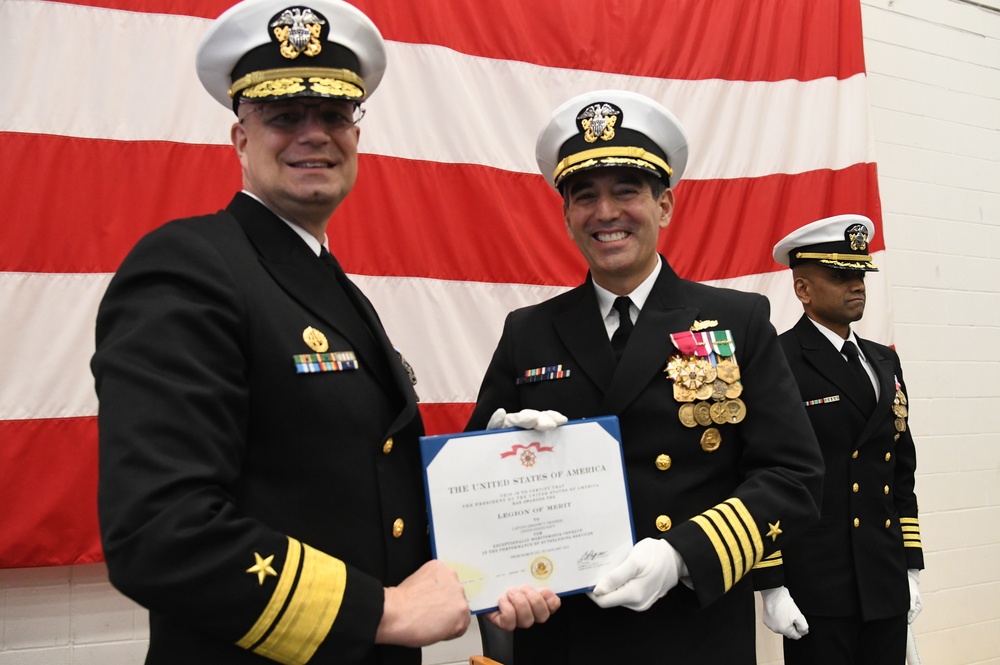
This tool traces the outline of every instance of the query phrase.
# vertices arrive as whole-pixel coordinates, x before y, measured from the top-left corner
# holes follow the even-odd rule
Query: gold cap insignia
[[[845,239],[850,242],[850,246],[853,251],[866,251],[868,246],[868,232],[866,226],[859,223],[850,226],[845,233]]]
[[[326,336],[320,331],[310,326],[302,332],[302,338],[309,348],[318,353],[322,353],[328,351],[329,345]]]
[[[310,57],[318,55],[323,48],[319,38],[321,33],[322,27],[326,22],[309,8],[292,7],[283,11],[277,19],[273,20],[270,24],[280,46],[280,52],[283,57],[290,59],[295,59],[302,53]]]
[[[589,143],[593,143],[600,139],[604,141],[608,141],[615,137],[615,127],[621,114],[621,110],[606,102],[601,102],[589,106],[583,109],[577,118],[584,133],[584,139]]]

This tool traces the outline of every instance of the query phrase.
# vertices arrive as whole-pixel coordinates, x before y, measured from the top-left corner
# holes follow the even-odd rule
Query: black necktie
[[[619,325],[613,334],[611,340],[612,347],[615,354],[616,360],[620,360],[633,327],[633,325],[629,311],[631,300],[627,297],[617,297],[613,304],[613,308],[618,312],[619,318]]]
[[[845,341],[842,347],[841,351],[847,358],[847,362],[850,372],[855,379],[856,387],[860,392],[856,395],[861,398],[864,405],[869,412],[875,406],[875,395],[873,386],[869,376],[862,364],[857,347],[850,341]]]

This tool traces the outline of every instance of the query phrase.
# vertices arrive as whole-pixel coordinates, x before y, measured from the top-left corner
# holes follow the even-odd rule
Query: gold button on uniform
[[[656,518],[656,527],[659,531],[664,532],[670,529],[672,525],[672,521],[667,515],[661,515]]]
[[[891,520],[889,519],[888,518],[885,522],[885,526],[886,528],[890,528],[891,524]]]
[[[860,522],[859,518],[855,518],[853,522],[854,527],[859,527],[860,523]]]
[[[405,524],[403,519],[397,518],[393,524],[392,533],[395,538],[400,538],[403,533]]]
[[[389,454],[392,450],[394,443],[392,437],[389,437],[384,443],[382,450],[384,454]]]
[[[889,494],[890,490],[889,486],[885,484],[884,489],[884,494],[887,495]]]
[[[889,453],[887,452],[884,459],[885,459],[886,462],[890,461],[891,457],[891,453]]]
[[[852,459],[856,459],[858,456],[858,452],[856,449],[852,454]]]
[[[852,489],[854,493],[857,493],[859,490],[859,485],[858,483],[854,483]]]
[[[655,463],[658,470],[664,471],[670,468],[672,463],[670,456],[665,454],[662,454],[657,457]]]
[[[900,438],[900,434],[898,433],[894,435],[894,441],[898,440]]]

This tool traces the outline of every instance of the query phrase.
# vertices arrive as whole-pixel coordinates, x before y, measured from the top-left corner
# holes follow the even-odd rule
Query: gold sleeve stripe
[[[754,566],[753,569],[757,570],[766,568],[782,566],[784,561],[780,558],[777,559],[767,559],[763,560]]]
[[[740,579],[745,573],[745,561],[741,550],[734,535],[733,530],[725,521],[723,517],[718,510],[713,509],[704,513],[715,525],[727,547],[729,561],[732,565],[736,580]]]
[[[301,554],[301,543],[293,538],[288,538],[288,546],[284,565],[272,596],[254,625],[247,634],[235,644],[247,650],[261,640],[273,624],[282,609],[291,590],[298,571]]]
[[[301,665],[308,662],[328,634],[336,619],[343,600],[347,575],[345,563],[307,545],[303,545],[304,550],[302,571],[298,583],[285,611],[272,632],[253,652],[288,665]]]
[[[922,548],[922,544],[920,540],[912,541],[904,540],[904,547],[913,548]]]
[[[740,516],[746,528],[748,535],[752,541],[755,553],[755,560],[762,555],[764,548],[762,537],[755,521],[748,510],[740,499],[734,497],[725,502],[732,506]]]
[[[719,558],[721,568],[723,575],[724,590],[728,591],[732,587],[733,581],[732,571],[728,556],[724,547],[721,539],[709,520],[702,515],[698,515],[691,519],[701,527],[708,537],[711,543],[714,547]]]
[[[742,501],[737,498],[732,498],[691,519],[703,529],[715,549],[719,559],[723,577],[724,588],[726,592],[752,568],[763,554],[763,544],[759,530]]]
[[[746,520],[740,519],[743,515],[738,515],[735,507],[728,502],[722,504],[717,508],[722,512],[733,526],[735,533],[734,535],[738,538],[741,545],[742,558],[744,562],[742,575],[745,575],[755,564],[759,559],[763,553],[763,548],[754,548],[747,531]]]
[[[901,530],[905,533],[919,533],[920,531],[919,526],[913,526],[903,525]]]
[[[917,518],[905,517],[901,517],[899,521],[901,524],[908,525],[919,525],[919,519]]]
[[[782,566],[783,564],[783,559],[781,550],[776,550],[775,552],[765,557],[753,567],[754,570],[758,569]]]

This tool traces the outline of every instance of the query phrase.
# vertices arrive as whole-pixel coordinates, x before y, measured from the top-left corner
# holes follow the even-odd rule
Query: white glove
[[[768,629],[789,639],[797,640],[809,633],[807,620],[795,603],[786,587],[780,587],[761,590],[761,596],[763,601],[762,614],[763,622]]]
[[[567,417],[556,411],[551,410],[539,411],[531,409],[526,409],[513,413],[508,414],[503,408],[498,408],[492,415],[486,427],[487,430],[515,427],[523,429],[532,429],[543,432],[551,430],[567,422]]]
[[[601,608],[621,606],[637,611],[644,611],[676,585],[680,577],[687,574],[687,569],[682,558],[667,541],[653,538],[645,538],[634,545],[627,558],[598,581],[594,589],[587,595]]]
[[[907,615],[907,623],[912,624],[922,609],[922,603],[920,598],[919,583],[919,569],[908,569],[907,573],[910,601],[909,609]]]

